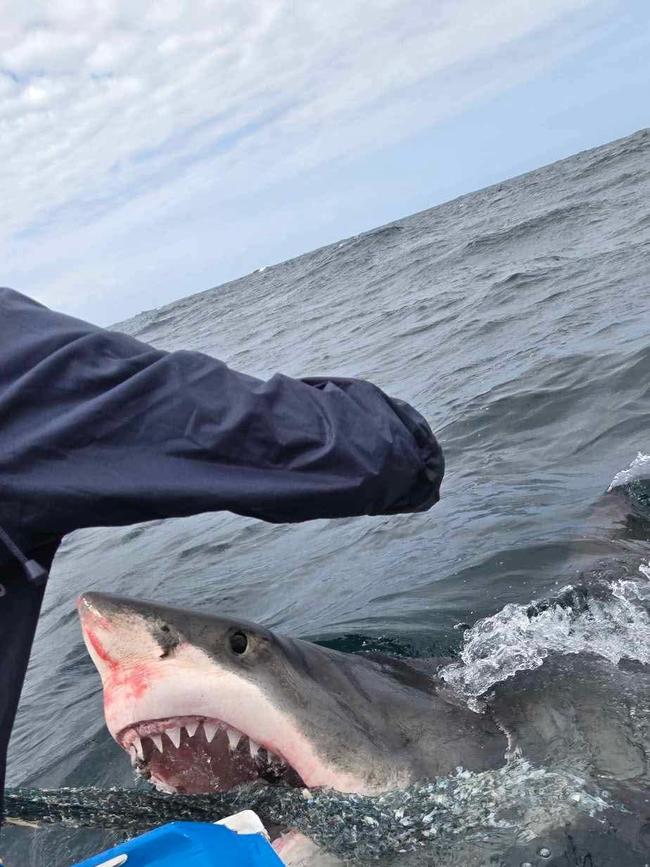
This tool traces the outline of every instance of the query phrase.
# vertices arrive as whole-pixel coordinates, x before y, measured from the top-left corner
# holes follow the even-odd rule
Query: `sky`
[[[0,226],[0,282],[64,311],[105,325],[207,288],[646,127],[650,124],[650,31],[647,0],[299,0],[158,0],[151,2],[108,0],[0,0],[0,178],[4,204]]]

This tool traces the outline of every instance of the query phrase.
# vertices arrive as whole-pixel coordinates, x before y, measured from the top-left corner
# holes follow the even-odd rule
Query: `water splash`
[[[598,655],[616,664],[624,657],[650,664],[650,565],[640,564],[640,579],[621,579],[608,583],[595,583],[592,587],[567,586],[555,600],[524,605],[511,603],[492,616],[478,621],[465,635],[459,660],[442,669],[441,676],[456,691],[471,701],[479,697],[498,683],[514,676],[520,671],[538,669],[550,653],[571,654],[586,652]]]
[[[643,480],[650,480],[650,455],[639,452],[628,468],[618,472],[614,477],[608,488],[608,492],[636,481]]]

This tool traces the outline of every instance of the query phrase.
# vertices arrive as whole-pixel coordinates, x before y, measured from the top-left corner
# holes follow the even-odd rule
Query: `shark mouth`
[[[138,773],[162,792],[185,794],[205,794],[228,791],[242,784],[257,781],[303,788],[304,784],[300,776],[283,757],[258,744],[245,734],[229,726],[220,720],[196,716],[185,716],[141,722],[128,726],[117,734],[116,740],[131,757],[131,763]]]

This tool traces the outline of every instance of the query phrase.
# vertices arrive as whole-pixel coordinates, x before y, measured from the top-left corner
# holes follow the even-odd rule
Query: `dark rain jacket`
[[[314,378],[299,380],[277,374],[265,382],[229,369],[224,363],[198,352],[165,352],[120,333],[108,331],[53,311],[10,289],[0,289],[0,529],[0,659],[0,793],[3,785],[5,756],[42,598],[44,582],[38,579],[38,564],[47,571],[62,537],[77,528],[126,524],[221,509],[277,523],[366,514],[373,515],[426,510],[438,500],[444,465],[441,451],[426,421],[409,405],[389,397],[369,382],[349,379]]]

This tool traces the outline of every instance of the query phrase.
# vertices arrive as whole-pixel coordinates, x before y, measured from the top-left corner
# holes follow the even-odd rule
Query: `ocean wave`
[[[598,214],[602,206],[599,201],[570,203],[545,210],[538,214],[525,218],[506,226],[480,234],[463,244],[458,250],[464,255],[478,254],[513,243],[520,243],[523,239],[535,238],[536,245],[540,243],[540,233],[548,229],[555,233],[561,231],[560,227],[564,224],[568,226],[581,225],[583,221]]]
[[[636,481],[645,480],[650,480],[650,455],[639,452],[636,457],[627,468],[617,473],[612,480],[608,488],[608,492]]]

